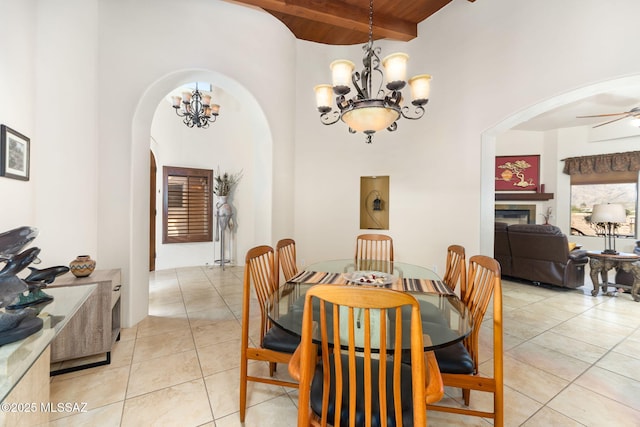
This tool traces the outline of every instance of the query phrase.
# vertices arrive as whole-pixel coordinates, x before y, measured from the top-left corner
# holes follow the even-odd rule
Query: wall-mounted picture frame
[[[538,191],[540,184],[540,155],[522,155],[520,156],[497,156],[495,166],[495,191]]]
[[[21,180],[28,181],[30,173],[30,139],[5,125],[0,125],[0,176]]]

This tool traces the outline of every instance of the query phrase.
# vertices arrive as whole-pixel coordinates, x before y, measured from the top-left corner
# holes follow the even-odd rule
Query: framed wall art
[[[0,125],[0,176],[27,181],[29,180],[30,164],[30,139],[5,125]]]
[[[540,184],[540,155],[523,155],[521,156],[497,156],[495,167],[495,191],[538,191]]]

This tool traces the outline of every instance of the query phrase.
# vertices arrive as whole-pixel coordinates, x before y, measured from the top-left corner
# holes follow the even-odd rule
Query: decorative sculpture
[[[4,262],[5,266],[0,272],[0,345],[20,340],[40,330],[44,322],[37,316],[42,308],[54,299],[50,296],[43,292],[42,288],[54,281],[57,276],[65,273],[69,270],[67,266],[52,267],[39,270],[29,266],[31,273],[23,280],[16,275],[33,263],[40,263],[38,256],[41,250],[36,247],[21,251],[27,245],[34,240],[38,233],[37,229],[30,227],[20,227],[0,234],[0,262]]]
[[[637,261],[629,263],[621,263],[621,267],[623,271],[627,272],[632,274],[633,278],[633,282],[631,290],[631,294],[634,301],[639,302],[640,300],[640,261]]]
[[[235,174],[222,173],[217,172],[215,178],[215,183],[213,192],[218,198],[216,205],[216,231],[215,240],[220,242],[220,261],[223,271],[226,262],[225,253],[225,232],[228,227],[232,231],[234,227],[233,216],[233,211],[231,206],[228,202],[228,196],[241,177],[242,172]]]

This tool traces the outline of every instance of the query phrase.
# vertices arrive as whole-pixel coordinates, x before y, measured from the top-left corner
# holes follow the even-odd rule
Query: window
[[[213,171],[211,170],[165,166],[163,170],[163,243],[209,242],[213,240],[212,201],[212,191],[211,184],[213,180]]]
[[[634,178],[628,178],[619,182],[605,182],[606,173],[598,178],[598,174],[594,174],[589,182],[582,183],[572,177],[571,194],[571,231],[573,235],[601,236],[603,231],[590,222],[592,209],[595,204],[615,203],[624,205],[627,215],[627,222],[619,225],[615,232],[620,237],[636,238],[636,213],[638,194],[637,173]]]

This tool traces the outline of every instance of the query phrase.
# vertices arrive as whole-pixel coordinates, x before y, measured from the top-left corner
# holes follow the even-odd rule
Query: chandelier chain
[[[371,44],[373,41],[373,0],[370,0],[369,17],[369,40]]]

